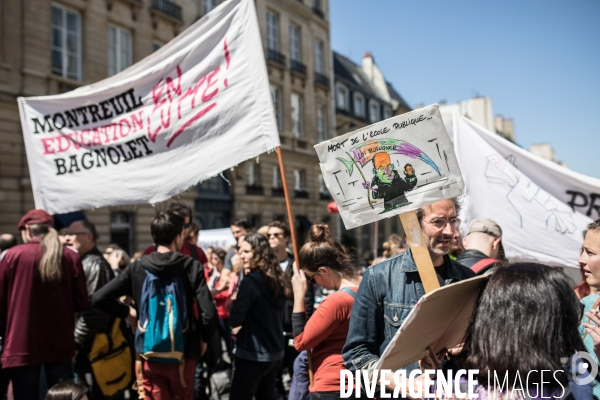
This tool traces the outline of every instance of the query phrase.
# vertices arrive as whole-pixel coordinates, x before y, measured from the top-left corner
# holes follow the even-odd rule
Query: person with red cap
[[[47,387],[51,387],[63,380],[73,378],[72,361],[75,351],[73,328],[75,323],[75,313],[85,311],[89,305],[85,275],[78,254],[60,243],[57,232],[53,227],[53,217],[44,210],[37,209],[30,211],[22,217],[18,225],[24,244],[13,247],[6,252],[0,264],[0,324],[4,329],[0,333],[4,340],[1,360],[3,371],[12,382],[14,397],[18,399],[34,399],[39,397],[40,370],[43,364],[46,375]]]

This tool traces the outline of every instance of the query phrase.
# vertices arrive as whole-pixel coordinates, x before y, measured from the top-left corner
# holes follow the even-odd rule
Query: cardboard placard
[[[437,105],[433,105],[409,113],[403,114],[321,143],[315,146],[319,159],[325,183],[337,205],[342,219],[347,229],[353,228],[402,213],[408,212],[441,200],[459,196],[463,193],[464,185],[451,141],[447,133]]]
[[[383,353],[375,367],[377,369],[387,369],[395,371],[423,358],[427,347],[432,347],[436,354],[445,348],[451,348],[461,343],[469,326],[477,298],[483,285],[490,275],[482,275],[439,288],[423,296],[417,303],[399,329]]]

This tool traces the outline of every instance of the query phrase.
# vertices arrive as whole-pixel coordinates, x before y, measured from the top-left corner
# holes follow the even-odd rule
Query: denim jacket
[[[425,293],[418,271],[410,250],[406,251],[371,267],[366,270],[361,283],[354,303],[347,340],[343,349],[342,354],[345,365],[352,371],[363,369],[372,372],[374,366],[409,313],[418,301]],[[451,260],[448,256],[443,256],[448,266],[445,285],[476,276],[471,270]],[[419,366],[416,362],[405,367],[408,373]]]

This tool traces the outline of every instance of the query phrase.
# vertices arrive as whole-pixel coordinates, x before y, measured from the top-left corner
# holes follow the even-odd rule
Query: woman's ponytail
[[[35,237],[41,237],[41,242],[43,249],[43,254],[39,264],[39,270],[42,283],[57,284],[62,280],[62,268],[63,246],[59,240],[57,231],[50,226],[43,224],[30,225],[31,235]]]

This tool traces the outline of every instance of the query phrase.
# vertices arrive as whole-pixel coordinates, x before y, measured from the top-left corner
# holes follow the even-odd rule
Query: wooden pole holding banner
[[[426,240],[424,236],[419,222],[417,216],[416,211],[410,211],[399,215],[399,216],[406,235],[407,241],[409,245],[420,277],[426,293],[431,291],[440,287],[439,281],[428,250]]]
[[[294,257],[298,269],[302,268],[299,263],[298,249],[295,230],[293,217],[291,209],[291,205],[286,178],[285,170],[282,157],[280,145],[276,149],[284,194],[287,212],[289,223],[289,227],[291,235]],[[311,352],[307,351],[308,366],[309,378],[309,385],[312,386],[314,381],[314,375],[312,365],[312,361]]]

